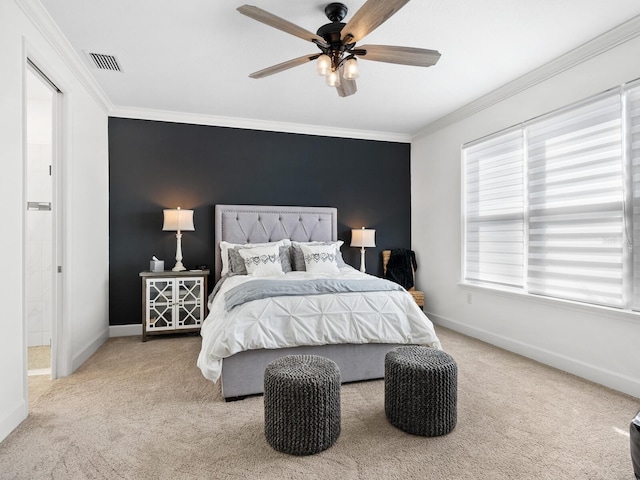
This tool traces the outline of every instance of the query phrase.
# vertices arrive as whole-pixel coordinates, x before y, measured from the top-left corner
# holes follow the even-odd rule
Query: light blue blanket
[[[273,297],[287,296],[318,295],[334,293],[385,291],[403,291],[403,287],[393,282],[378,278],[369,279],[313,279],[302,281],[281,280],[267,279],[253,280],[234,287],[225,293],[225,301],[227,310],[250,301]]]

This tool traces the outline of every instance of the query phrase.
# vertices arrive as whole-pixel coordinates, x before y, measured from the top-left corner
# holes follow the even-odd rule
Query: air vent
[[[87,53],[92,62],[95,67],[102,70],[121,71],[121,68],[116,57],[112,55],[99,54],[95,53]]]

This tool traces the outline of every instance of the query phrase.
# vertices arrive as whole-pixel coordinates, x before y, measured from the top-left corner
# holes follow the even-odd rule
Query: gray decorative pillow
[[[280,246],[279,251],[280,261],[282,265],[282,269],[284,273],[287,273],[293,271],[290,255],[290,249],[288,245]]]
[[[292,261],[292,264],[294,271],[306,271],[304,259],[304,254],[302,251],[300,243],[296,242],[292,242],[290,249],[290,253]]]
[[[239,253],[239,249],[247,247],[236,247],[228,249],[229,263],[229,276],[240,275],[246,275],[248,274],[245,263],[245,259],[243,259]],[[292,267],[290,258],[289,247],[290,246],[284,245],[279,247],[279,256],[283,272],[287,273],[292,271]]]
[[[338,268],[341,268],[347,266],[343,259],[340,249],[344,242],[343,241],[313,242],[297,242],[293,241],[290,248],[291,252],[291,265],[295,271],[306,271],[306,267],[304,258],[304,254],[301,248],[301,245],[336,245],[336,261]]]
[[[228,276],[241,275],[246,275],[247,273],[246,267],[243,259],[239,253],[239,247],[229,248],[227,252],[229,260],[228,265],[229,265],[229,269]]]

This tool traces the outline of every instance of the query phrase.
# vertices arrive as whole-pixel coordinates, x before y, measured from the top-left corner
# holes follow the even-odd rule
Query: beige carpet
[[[32,404],[30,417],[0,445],[0,479],[337,479],[563,479],[633,480],[628,435],[629,421],[640,407],[640,401],[443,329],[437,329],[446,350],[456,358],[459,368],[458,427],[447,436],[435,438],[415,437],[393,428],[384,417],[383,381],[364,382],[342,386],[342,432],[336,444],[327,451],[308,457],[295,457],[273,451],[264,440],[262,396],[229,403],[222,402],[218,387],[204,379],[195,365],[200,343],[199,336],[153,338],[144,344],[134,337],[110,339],[91,359],[72,376],[55,381],[50,389]]]
[[[50,374],[44,375],[28,376],[28,389],[29,401],[33,406],[33,402],[37,401],[38,399],[52,387],[54,381],[51,378]]]
[[[28,390],[29,402],[34,402],[44,393],[50,389],[52,385],[51,374],[51,346],[38,346],[28,347],[28,368],[29,372],[28,381]]]
[[[49,368],[51,367],[51,347],[47,345],[45,346],[38,346],[28,347],[28,370],[37,370]]]

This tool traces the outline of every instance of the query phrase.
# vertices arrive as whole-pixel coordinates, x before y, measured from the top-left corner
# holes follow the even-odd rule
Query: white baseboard
[[[475,327],[429,312],[425,312],[434,323],[466,335],[553,367],[624,393],[640,398],[640,382],[636,379],[630,378],[590,364],[532,345],[482,329]]]
[[[23,401],[21,404],[0,421],[0,442],[6,438],[12,431],[20,425],[20,423],[26,419],[28,414],[28,405],[26,401]]]
[[[125,325],[113,325],[109,327],[109,337],[135,336],[139,336],[142,335],[142,324],[129,324]]]
[[[91,342],[76,355],[72,358],[72,372],[78,368],[95,353],[98,349],[109,337],[109,330],[105,329],[99,335],[96,339]]]

